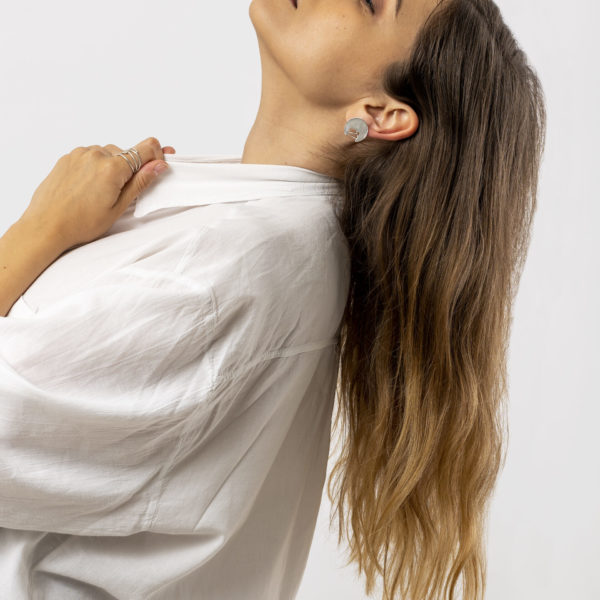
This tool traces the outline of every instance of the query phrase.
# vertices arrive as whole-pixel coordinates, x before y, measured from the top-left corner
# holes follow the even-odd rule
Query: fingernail
[[[156,165],[153,170],[156,175],[157,175],[168,168],[168,165],[165,163],[160,163]]]

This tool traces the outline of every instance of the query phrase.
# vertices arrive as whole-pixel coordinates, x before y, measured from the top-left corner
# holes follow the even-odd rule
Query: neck
[[[325,143],[344,143],[344,113],[338,108],[329,108],[315,107],[300,96],[275,64],[269,63],[262,57],[262,89],[260,104],[255,121],[246,140],[241,160],[242,163],[287,165],[301,167],[332,177],[341,178],[336,165],[324,155],[322,149]],[[263,57],[267,53],[261,52]]]

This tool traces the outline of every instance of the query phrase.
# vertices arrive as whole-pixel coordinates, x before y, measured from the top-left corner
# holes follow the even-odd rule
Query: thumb
[[[152,185],[156,180],[158,175],[169,168],[167,162],[160,160],[155,160],[147,163],[135,174],[131,178],[124,186],[114,208],[120,214],[125,211],[130,204],[144,191]]]

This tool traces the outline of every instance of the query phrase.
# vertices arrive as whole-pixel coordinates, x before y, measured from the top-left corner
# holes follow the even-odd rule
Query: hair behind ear
[[[419,34],[409,60],[389,66],[384,81],[386,92],[413,107],[419,116],[420,126],[412,137],[394,142],[368,138],[340,149],[330,145],[323,150],[340,168],[341,203],[338,218],[348,241],[351,260],[351,285],[341,330],[338,400],[334,426],[340,436],[341,452],[328,481],[328,494],[339,515],[339,541],[346,530],[351,558],[366,576],[366,594],[372,593],[376,575],[382,575],[386,599],[422,600],[432,598],[454,599],[460,577],[464,600],[483,599],[486,577],[484,534],[488,506],[503,459],[505,427],[503,415],[507,385],[506,362],[513,300],[527,252],[536,199],[539,166],[544,145],[546,115],[540,82],[492,0],[446,0],[436,8]]]

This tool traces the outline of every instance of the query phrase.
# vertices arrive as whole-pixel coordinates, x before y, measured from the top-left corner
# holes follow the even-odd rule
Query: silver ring
[[[131,168],[133,174],[138,172],[142,165],[142,161],[137,148],[133,147],[126,151],[116,155],[123,157]]]

